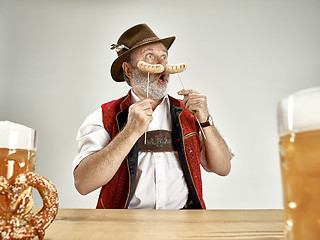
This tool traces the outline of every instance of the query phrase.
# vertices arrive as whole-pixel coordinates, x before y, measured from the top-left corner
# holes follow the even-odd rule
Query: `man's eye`
[[[165,60],[166,60],[167,57],[166,56],[162,56],[162,59]]]
[[[146,56],[148,59],[152,59],[153,58],[151,54],[149,54]]]

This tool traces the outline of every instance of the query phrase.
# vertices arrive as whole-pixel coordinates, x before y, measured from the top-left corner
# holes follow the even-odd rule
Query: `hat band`
[[[139,46],[140,45],[144,44],[142,43],[150,42],[155,40],[159,40],[159,38],[155,37],[150,37],[152,38],[147,38],[137,43],[131,47],[131,49]]]

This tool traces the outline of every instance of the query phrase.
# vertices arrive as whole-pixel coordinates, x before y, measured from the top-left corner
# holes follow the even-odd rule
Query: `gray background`
[[[282,208],[281,183],[277,135],[276,112],[277,102],[283,97],[297,90],[318,85],[320,81],[320,1],[304,0],[242,0],[174,1],[170,0],[156,1],[142,0],[138,1],[124,0],[111,1],[23,0],[0,0],[0,120],[9,120],[35,128],[38,132],[38,147],[36,172],[50,179],[58,189],[60,198],[60,208],[95,208],[98,191],[84,197],[77,193],[73,185],[72,160],[77,153],[75,139],[78,128],[87,116],[103,103],[126,94],[129,88],[125,83],[115,83],[110,76],[110,66],[117,53],[109,50],[111,44],[116,42],[122,32],[135,24],[146,22],[161,38],[175,35],[177,39],[170,50],[169,63],[185,62],[189,68],[181,76],[186,88],[192,88],[203,92],[208,96],[209,108],[223,136],[229,140],[235,152],[230,176],[222,177],[203,172],[204,197],[208,208]],[[178,97],[176,93],[181,87],[177,78],[172,76],[169,89],[171,95]],[[36,198],[36,207],[41,203]]]

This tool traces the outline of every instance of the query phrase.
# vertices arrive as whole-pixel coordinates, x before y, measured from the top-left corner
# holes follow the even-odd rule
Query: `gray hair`
[[[123,77],[124,79],[131,88],[131,86],[130,80],[126,75],[124,71],[123,70]],[[132,53],[131,53],[127,60],[124,62],[127,62],[133,66],[134,66],[132,59]]]

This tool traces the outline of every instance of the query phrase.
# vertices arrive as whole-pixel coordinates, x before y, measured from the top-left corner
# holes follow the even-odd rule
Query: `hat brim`
[[[126,61],[132,52],[134,50],[140,47],[151,43],[162,42],[167,49],[169,49],[173,43],[175,39],[175,36],[171,36],[173,37],[170,37],[162,39],[158,39],[150,41],[143,43],[142,44],[132,48],[121,55],[112,63],[111,70],[111,75],[113,79],[117,82],[121,82],[126,80],[123,78],[123,74],[122,63]]]

